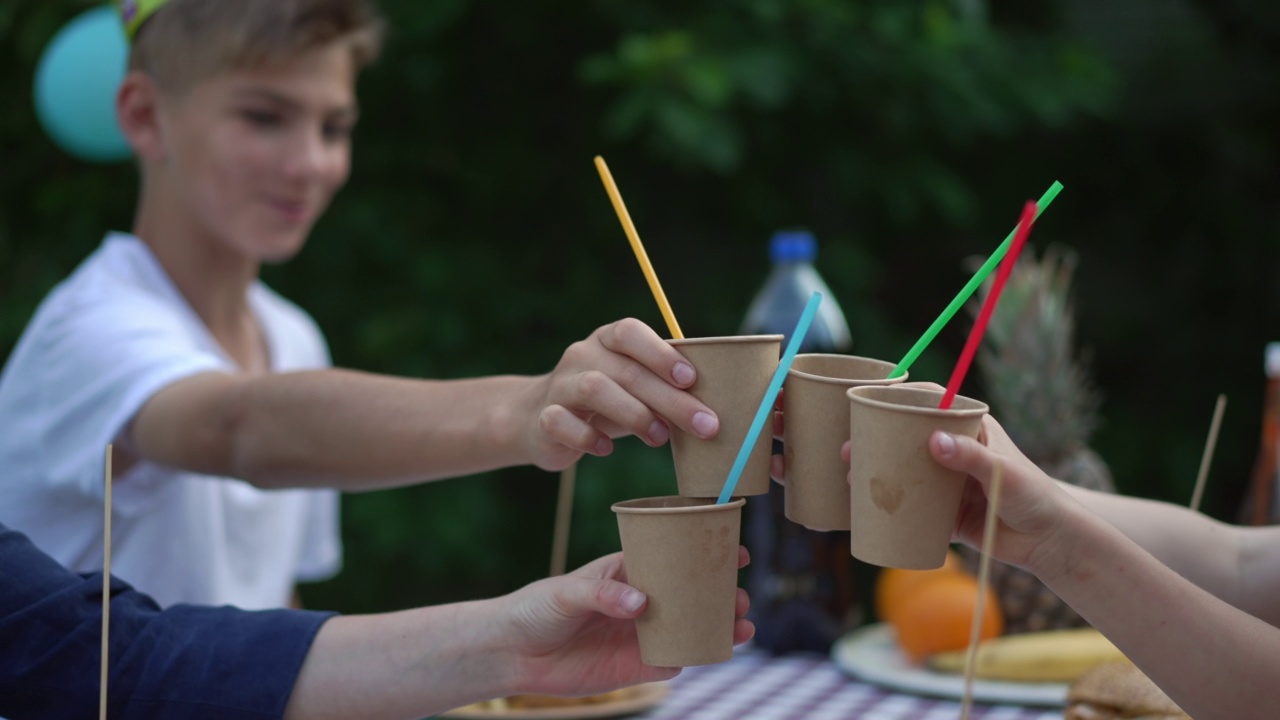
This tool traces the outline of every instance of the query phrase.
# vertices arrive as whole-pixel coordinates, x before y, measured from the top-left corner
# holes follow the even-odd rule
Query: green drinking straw
[[[887,378],[896,378],[902,376],[942,329],[952,318],[994,269],[998,266],[1010,247],[1017,229],[1015,227],[951,302],[925,332],[890,373]],[[1038,202],[1037,219],[1062,189],[1061,183],[1055,180]]]
[[[717,504],[723,504],[729,501],[758,438],[771,414],[776,399],[799,348],[807,333],[822,299],[822,293],[814,291],[801,315],[796,327],[793,331],[787,346],[768,386],[766,392],[718,498]]]

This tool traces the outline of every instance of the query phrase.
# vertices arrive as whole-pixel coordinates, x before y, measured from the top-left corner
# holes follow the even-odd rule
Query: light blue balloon
[[[115,112],[115,94],[126,73],[128,43],[122,23],[115,9],[108,5],[86,11],[71,20],[50,40],[37,65],[34,84],[34,103],[37,116],[44,130],[57,145],[75,157],[92,162],[114,162],[130,157],[131,151],[118,125]]]

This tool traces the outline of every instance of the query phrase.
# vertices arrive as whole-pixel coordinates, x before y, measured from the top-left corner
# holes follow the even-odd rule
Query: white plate
[[[864,681],[909,693],[961,700],[964,690],[964,675],[939,673],[913,663],[898,649],[892,628],[883,624],[873,624],[858,629],[840,638],[833,646],[832,657],[837,666]],[[1064,707],[1068,685],[1063,683],[1033,683],[974,679],[973,698],[975,702],[1054,707]]]

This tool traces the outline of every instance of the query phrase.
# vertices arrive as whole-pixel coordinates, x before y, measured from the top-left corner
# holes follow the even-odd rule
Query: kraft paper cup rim
[[[646,515],[689,514],[714,512],[743,507],[745,503],[745,497],[735,497],[723,504],[715,502],[715,498],[693,498],[676,495],[627,500],[614,503],[611,507],[612,511],[619,514],[637,514]]]
[[[989,412],[989,407],[986,403],[964,396],[956,395],[952,407],[945,410],[936,407],[946,392],[923,388],[892,385],[866,385],[852,388],[845,393],[851,401],[878,408],[913,414],[956,417],[973,417],[985,415]],[[894,395],[906,397],[928,397],[933,399],[932,405],[912,405],[892,400]]]
[[[896,365],[890,362],[864,356],[849,355],[836,353],[802,353],[795,357],[792,367],[788,369],[788,376],[821,383],[846,386],[853,382],[859,385],[871,385],[884,386],[907,380],[907,372],[898,378],[891,378],[887,377]],[[850,378],[821,375],[798,369],[795,363],[806,357],[851,359],[885,366],[885,378]]]
[[[763,335],[744,335],[697,337],[689,337],[678,339],[668,339],[667,342],[675,346],[717,344],[738,344],[782,341],[785,337],[780,334],[765,334]]]

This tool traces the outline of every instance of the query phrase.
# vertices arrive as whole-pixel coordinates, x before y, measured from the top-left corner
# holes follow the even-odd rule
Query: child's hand
[[[634,619],[644,612],[648,597],[627,584],[622,553],[616,553],[599,559],[567,575],[541,580],[499,599],[503,612],[496,626],[515,655],[517,674],[513,684],[524,692],[576,695],[593,694],[643,682],[670,679],[679,673],[679,669],[645,666],[641,661]],[[754,625],[744,618],[750,604],[744,589],[737,590],[734,644],[744,643],[754,635]],[[745,548],[739,547],[739,568],[750,562]]]
[[[528,399],[530,460],[543,469],[559,470],[573,463],[584,454],[603,456],[613,451],[612,439],[632,433],[654,448],[663,444],[671,437],[668,421],[701,438],[711,438],[720,430],[715,413],[685,390],[695,382],[696,372],[684,356],[642,322],[634,319],[625,319],[597,329],[588,338],[568,347],[553,372],[537,380]]]
[[[967,437],[935,432],[930,439],[929,448],[934,459],[944,466],[968,474],[954,537],[977,548],[981,546],[987,507],[987,496],[997,463],[1003,464],[1003,478],[998,510],[1000,520],[991,554],[999,560],[1023,567],[1034,566],[1040,550],[1053,538],[1061,523],[1065,504],[1073,501],[1057,484],[1019,451],[997,421],[989,415],[983,418],[984,443]]]

